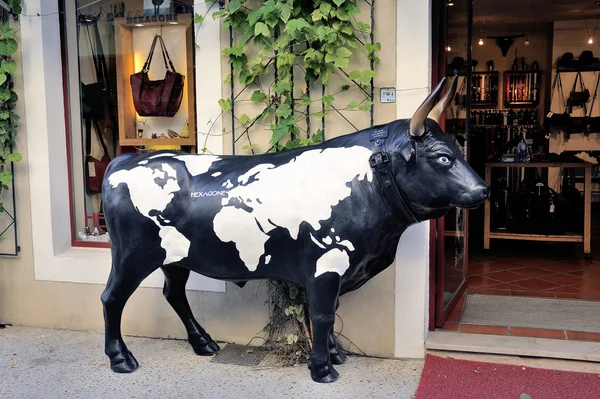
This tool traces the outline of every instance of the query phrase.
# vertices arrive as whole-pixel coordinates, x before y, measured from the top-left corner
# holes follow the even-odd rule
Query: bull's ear
[[[453,99],[456,93],[458,77],[456,76],[452,78],[453,80],[451,85],[444,96],[433,109],[429,114],[428,117],[438,123],[440,122],[442,116]]]
[[[416,144],[414,140],[413,139],[409,139],[400,152],[402,156],[407,163],[408,164],[413,163],[416,158]]]
[[[433,108],[438,97],[446,82],[446,78],[444,77],[416,111],[410,121],[410,134],[415,137],[419,137],[423,135],[425,131],[424,123],[428,115]]]

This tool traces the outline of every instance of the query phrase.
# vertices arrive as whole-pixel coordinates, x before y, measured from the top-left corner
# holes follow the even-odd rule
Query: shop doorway
[[[590,322],[600,310],[600,176],[598,166],[600,151],[600,60],[600,5],[591,0],[526,0],[498,2],[492,0],[440,2],[441,15],[446,25],[443,34],[434,32],[434,38],[445,51],[439,54],[447,75],[466,64],[463,84],[447,116],[445,129],[450,134],[464,136],[469,164],[492,184],[492,196],[486,206],[459,217],[453,214],[436,222],[435,285],[435,324],[435,328],[458,332],[578,340],[600,341],[600,326]],[[466,41],[465,51],[459,50]]]

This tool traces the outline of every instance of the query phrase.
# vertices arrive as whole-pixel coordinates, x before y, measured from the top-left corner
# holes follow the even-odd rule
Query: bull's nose
[[[489,184],[485,183],[486,184],[476,186],[475,191],[474,189],[475,196],[478,200],[482,202],[489,198],[489,191],[490,187]]]

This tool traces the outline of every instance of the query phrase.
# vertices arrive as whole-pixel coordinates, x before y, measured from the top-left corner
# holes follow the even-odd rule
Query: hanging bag
[[[161,35],[155,35],[149,54],[141,72],[131,75],[130,79],[135,109],[140,116],[149,116],[172,117],[176,114],[180,106],[183,96],[184,76],[176,72]],[[166,71],[165,78],[162,80],[151,81],[148,76],[155,48],[157,43],[160,44]]]
[[[573,84],[572,90],[567,101],[569,113],[573,113],[572,112],[573,107],[577,107],[581,106],[584,107],[584,113],[587,114],[586,105],[590,98],[590,94],[589,90],[585,88],[581,72],[577,72],[575,80]],[[577,82],[579,79],[580,85],[580,91],[576,91]]]
[[[101,133],[99,125],[97,120],[93,120],[95,130],[99,141],[103,149],[104,153],[101,159],[99,161],[91,155],[91,128],[92,120],[86,118],[85,122],[86,130],[86,155],[85,159],[86,185],[86,189],[89,194],[102,193],[102,183],[106,169],[110,161],[108,150]]]

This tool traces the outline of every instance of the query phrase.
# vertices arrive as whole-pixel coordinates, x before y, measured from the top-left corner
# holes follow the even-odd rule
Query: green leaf
[[[357,108],[362,111],[367,111],[371,110],[372,106],[373,106],[373,102],[371,101],[366,101]]]
[[[334,96],[332,95],[327,95],[322,98],[323,105],[324,103],[327,106],[331,106],[333,102],[334,98]]]
[[[303,103],[301,104],[307,105],[311,105],[312,103],[312,99],[307,96],[304,96],[301,101]]]
[[[237,11],[241,8],[241,0],[230,0],[226,8],[227,11],[229,11],[229,13],[233,13]]]
[[[0,40],[0,55],[9,56],[16,52],[18,48],[18,44],[15,39],[11,38],[6,39]]]
[[[316,9],[311,15],[313,21],[315,21],[315,22],[320,20],[323,19],[324,16],[323,15],[319,9]]]
[[[293,35],[296,31],[301,31],[301,30],[310,26],[306,20],[302,18],[297,18],[299,19],[293,19],[288,21],[284,30],[285,32],[291,34],[289,35]]]
[[[276,111],[276,115],[280,117],[286,118],[291,115],[292,111],[292,110],[289,104],[285,103],[284,103],[280,105],[279,106]]]
[[[352,54],[352,52],[348,49],[344,47],[341,47],[336,50],[336,56],[339,57],[343,57],[347,58],[351,56]]]
[[[357,22],[357,26],[359,30],[364,31],[369,31],[370,29],[370,25],[362,22]]]
[[[231,82],[232,76],[230,72],[226,77],[223,83],[226,84],[230,84]]]
[[[335,4],[339,7],[347,0],[333,0],[334,4]]]
[[[359,106],[359,105],[358,101],[354,100],[349,103],[348,102],[347,108],[350,110],[357,110]]]
[[[271,33],[268,26],[265,23],[261,22],[257,22],[255,26],[254,32],[256,36],[258,36],[262,35],[267,38],[271,37]]]
[[[15,153],[17,152],[10,154],[7,158],[8,161],[13,162],[20,162],[22,159],[22,155],[19,153]]]
[[[195,24],[201,24],[204,20],[204,16],[201,15],[197,13],[194,13],[194,18],[193,20]]]
[[[520,399],[532,399],[530,395],[523,393],[520,395]]]
[[[10,112],[6,110],[0,110],[0,118],[1,120],[5,120],[10,118]]]
[[[10,90],[6,89],[1,89],[0,87],[0,101],[6,101],[10,100],[11,96],[11,94]]]
[[[212,15],[213,20],[215,20],[222,17],[227,16],[229,13],[227,11],[223,10],[215,12]]]
[[[322,2],[319,8],[319,9],[322,14],[324,17],[328,17],[329,16],[332,9],[332,7],[330,3]]]
[[[347,58],[336,58],[334,62],[334,65],[337,67],[342,68],[346,68],[349,64],[349,59]]]
[[[2,73],[0,73],[0,85],[4,84],[7,80],[7,78],[6,74]]]
[[[268,23],[266,24],[272,28],[273,28],[278,25],[279,21],[276,17],[272,16],[268,17],[265,22]]]
[[[291,84],[285,81],[281,81],[276,85],[274,90],[276,94],[280,95],[286,92],[291,92]]]
[[[0,172],[0,183],[6,184],[10,184],[12,181],[12,177],[13,179],[12,173],[7,171],[3,171],[5,172]]]
[[[361,71],[359,70],[354,70],[349,73],[349,78],[356,81],[360,80],[361,76]]]
[[[286,24],[291,16],[292,10],[292,6],[291,4],[283,3],[277,3],[280,8],[280,16],[283,22]]]
[[[239,123],[242,125],[247,125],[250,121],[250,119],[247,114],[242,114],[239,118]]]
[[[249,70],[246,69],[241,71],[239,77],[240,83],[248,85],[249,84],[253,82],[255,78],[254,74]]]
[[[226,112],[231,109],[231,103],[230,99],[219,99],[218,102],[223,112]]]
[[[3,72],[13,75],[15,74],[17,67],[16,62],[11,60],[3,60],[0,65],[0,71]]]
[[[275,129],[269,144],[273,145],[279,142],[285,135],[289,133],[290,129],[290,127],[286,125],[280,125]]]
[[[316,144],[324,141],[323,133],[324,132],[320,129],[319,128],[315,134],[311,136],[311,141]]]
[[[256,102],[260,102],[264,101],[267,97],[261,90],[255,90],[252,95],[251,97],[251,101]]]
[[[257,144],[254,144],[250,145],[249,144],[242,146],[243,151],[244,150],[248,150],[249,151],[257,148]]]
[[[248,21],[249,25],[254,26],[260,19],[262,15],[261,11],[258,9],[256,10],[254,10],[248,14],[247,19],[247,23]]]

